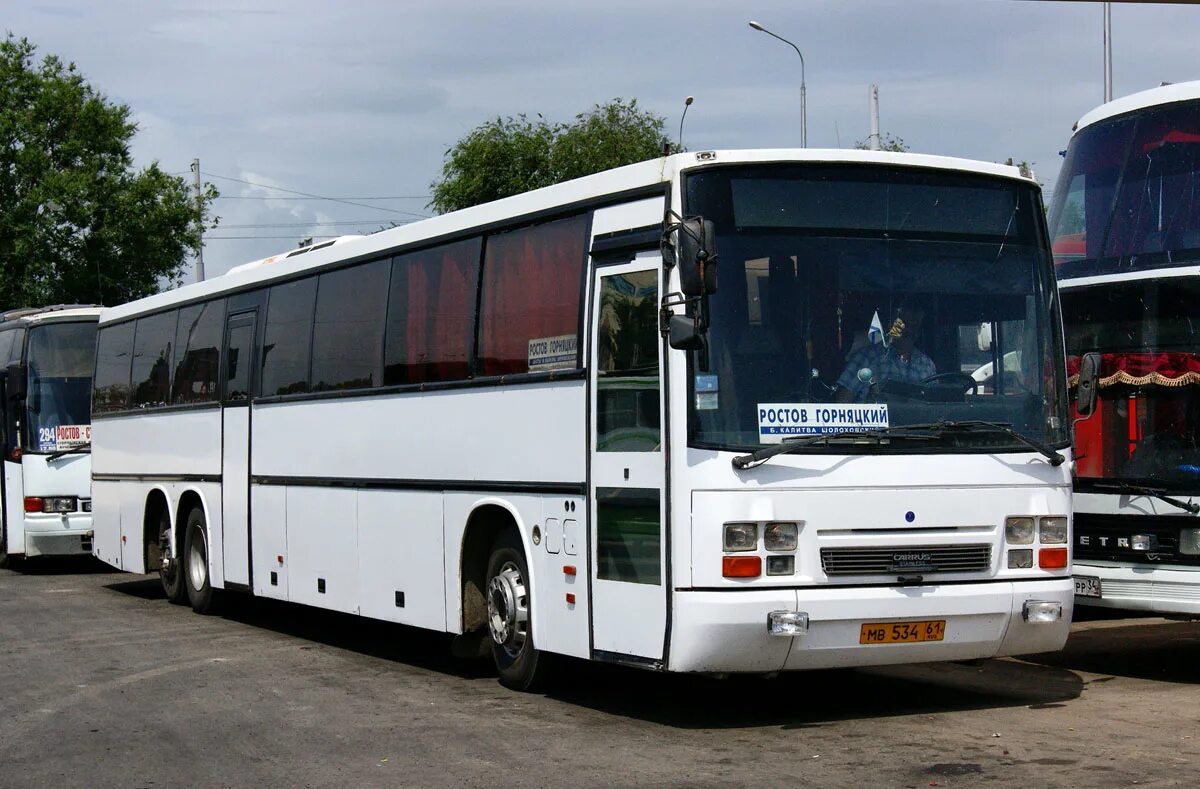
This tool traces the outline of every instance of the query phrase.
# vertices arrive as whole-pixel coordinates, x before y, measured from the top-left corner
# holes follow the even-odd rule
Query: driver
[[[909,383],[917,383],[937,374],[936,367],[931,359],[915,346],[915,338],[920,330],[925,313],[919,307],[901,306],[888,332],[890,344],[879,342],[867,345],[849,354],[845,368],[837,381],[836,401],[844,403],[864,401],[872,383],[894,380]]]

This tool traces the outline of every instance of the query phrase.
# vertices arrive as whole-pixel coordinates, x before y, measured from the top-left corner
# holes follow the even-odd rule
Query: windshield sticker
[[[888,405],[879,403],[871,404],[815,403],[799,404],[773,403],[758,405],[758,423],[761,443],[780,443],[788,436],[819,435],[889,427]]]
[[[38,429],[38,450],[49,452],[76,448],[91,442],[91,425],[61,425],[50,427],[43,427]]]
[[[715,375],[706,375],[696,374],[695,379],[695,410],[717,410],[719,406],[719,377]]]
[[[569,368],[575,368],[577,357],[577,335],[563,335],[561,336],[532,339],[528,341],[528,367],[530,372]]]

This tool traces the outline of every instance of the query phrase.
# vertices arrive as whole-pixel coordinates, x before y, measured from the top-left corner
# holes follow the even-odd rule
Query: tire
[[[545,686],[551,672],[552,656],[535,648],[530,614],[532,597],[527,564],[522,546],[514,533],[505,531],[497,539],[488,562],[486,595],[488,612],[487,619],[493,658],[498,671],[501,684],[511,689],[524,692],[533,692]]]
[[[171,529],[170,518],[166,510],[160,510],[157,528],[160,562],[159,574],[163,589],[168,601],[174,604],[183,604],[188,601],[188,597],[184,582],[184,573],[182,569],[182,563],[176,556],[177,551],[171,549]]]
[[[195,612],[201,614],[212,614],[217,612],[218,596],[212,587],[209,571],[208,537],[204,513],[198,506],[188,512],[185,528],[185,545],[182,566],[183,583],[188,601]]]

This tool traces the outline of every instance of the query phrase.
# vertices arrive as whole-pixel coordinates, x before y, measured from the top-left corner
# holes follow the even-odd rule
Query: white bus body
[[[95,556],[131,573],[159,570],[169,596],[207,611],[214,590],[235,590],[459,634],[488,634],[505,684],[529,688],[551,653],[684,672],[757,672],[972,658],[1058,650],[1067,636],[1072,602],[1067,541],[1070,486],[1061,329],[1037,185],[1011,167],[926,156],[855,151],[765,150],[681,154],[622,168],[395,229],[108,309],[101,318],[94,407]],[[717,292],[685,308],[711,315],[706,352],[672,349],[660,334],[660,299],[680,290],[679,266],[663,265],[664,218],[686,213],[713,218],[722,277]],[[833,386],[875,310],[889,316],[902,301],[921,345],[944,374],[906,389],[867,372],[861,404],[840,404]],[[891,413],[891,427],[941,420],[1008,422],[1034,438],[1039,451],[998,428],[933,429],[827,440],[740,470],[732,459],[774,445],[759,432],[771,402],[851,421]],[[980,324],[996,327],[989,359],[1023,348],[1027,367],[986,389],[960,371],[978,368]],[[174,379],[139,397],[138,354],[171,358]]]
[[[5,371],[4,394],[0,401],[3,447],[2,514],[0,518],[0,564],[19,557],[89,555],[92,550],[90,431],[90,394],[98,307],[67,306],[10,311],[0,316],[0,367]]]
[[[1195,321],[1200,290],[1200,82],[1187,82],[1148,90],[1107,103],[1085,115],[1076,126],[1058,182],[1050,216],[1071,368],[1081,353],[1102,353],[1097,411],[1076,426],[1077,453],[1075,559],[1078,604],[1200,616],[1200,382],[1200,325]]]

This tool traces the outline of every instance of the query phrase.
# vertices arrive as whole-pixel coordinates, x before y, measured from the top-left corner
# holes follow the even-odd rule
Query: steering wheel
[[[920,384],[930,384],[955,383],[962,385],[964,394],[969,389],[974,394],[978,394],[980,382],[976,380],[970,375],[964,372],[950,372],[938,373],[927,377],[921,380]]]

